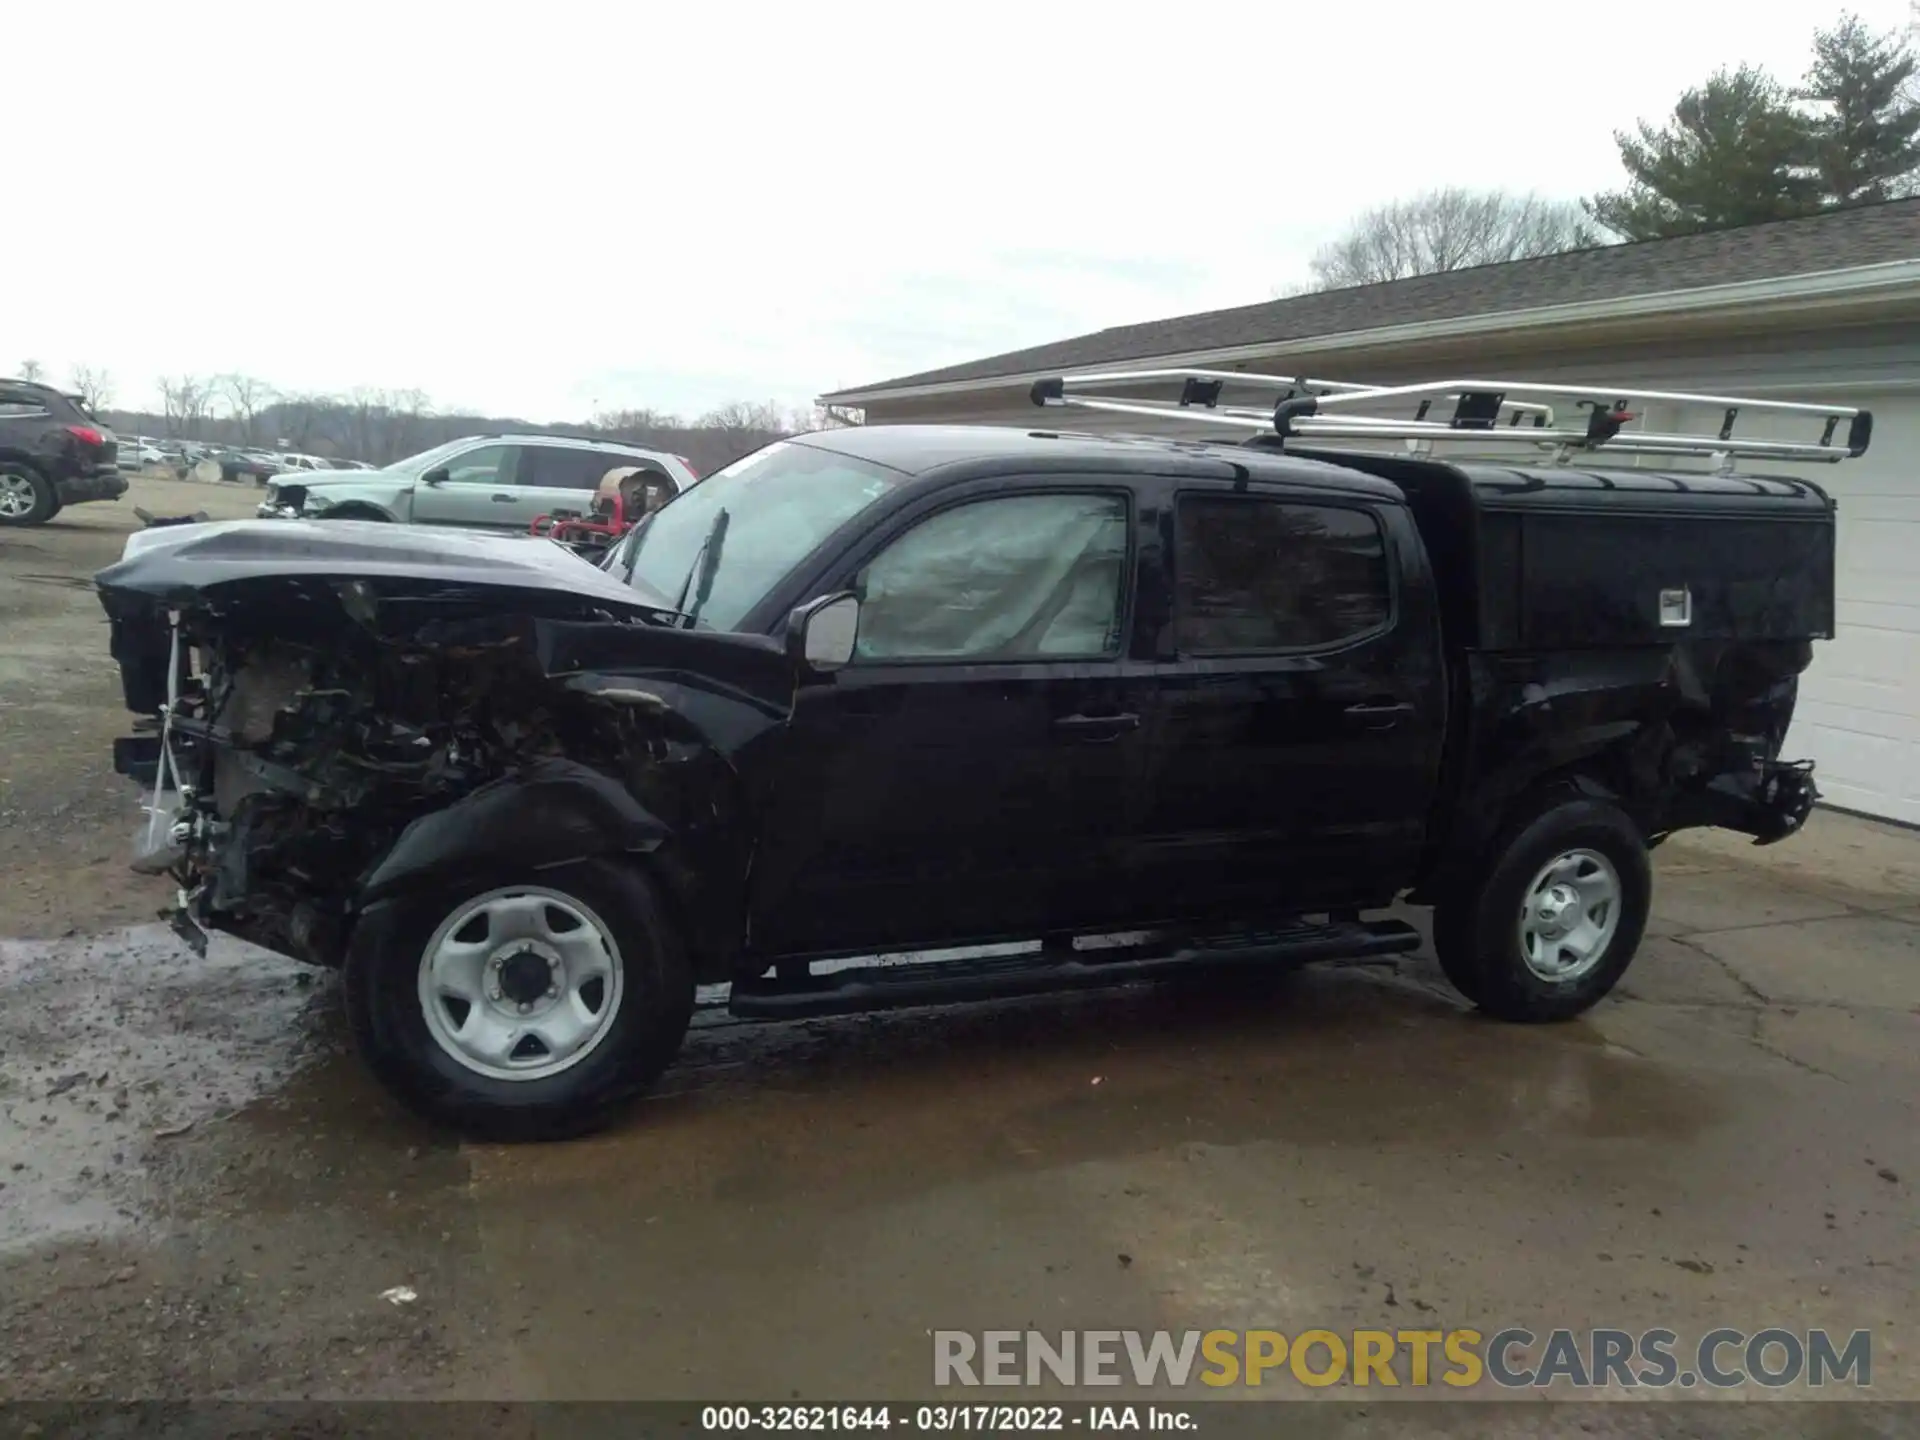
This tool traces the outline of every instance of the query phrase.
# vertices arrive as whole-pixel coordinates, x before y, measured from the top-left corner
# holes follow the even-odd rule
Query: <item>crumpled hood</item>
[[[296,486],[323,493],[336,488],[359,488],[374,480],[389,482],[396,488],[409,488],[418,478],[405,473],[373,468],[346,471],[328,470],[324,471],[286,470],[274,475],[268,482],[270,488]]]
[[[130,592],[169,602],[185,601],[222,584],[275,577],[354,578],[436,581],[452,585],[561,593],[631,613],[673,611],[669,599],[645,588],[628,586],[552,541],[531,537],[366,521],[242,520],[152,528],[129,535],[120,561],[95,575],[100,590]]]

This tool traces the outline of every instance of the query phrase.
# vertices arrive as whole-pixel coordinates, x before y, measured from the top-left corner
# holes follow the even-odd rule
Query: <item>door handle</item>
[[[1053,724],[1056,730],[1089,743],[1101,743],[1118,739],[1121,734],[1137,729],[1140,723],[1140,715],[1133,713],[1091,715],[1079,713],[1054,719]]]
[[[513,503],[516,497],[510,494],[502,493],[495,493],[490,497],[493,502],[504,503]]]
[[[1348,717],[1360,723],[1362,729],[1383,730],[1393,728],[1403,716],[1412,715],[1415,707],[1409,702],[1398,702],[1380,700],[1357,703],[1346,707],[1343,713]]]

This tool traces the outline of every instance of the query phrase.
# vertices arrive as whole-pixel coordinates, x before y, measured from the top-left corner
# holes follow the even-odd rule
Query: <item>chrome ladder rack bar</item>
[[[1865,454],[1871,439],[1872,413],[1858,408],[1688,392],[1516,380],[1459,379],[1389,386],[1270,374],[1194,369],[1076,372],[1034,382],[1029,396],[1038,406],[1078,408],[1160,420],[1206,423],[1290,439],[1406,440],[1420,446],[1440,441],[1544,449],[1565,460],[1573,451],[1709,457],[1728,467],[1736,456],[1828,464]],[[1645,432],[1625,428],[1640,416],[1626,407],[1631,401],[1706,407],[1721,411],[1717,432]],[[1735,437],[1736,418],[1749,411],[1823,422],[1818,441]],[[1541,399],[1513,397],[1570,397],[1590,414],[1582,429],[1557,424],[1553,406]],[[1280,392],[1272,407],[1220,403],[1229,385]],[[1149,398],[1112,394],[1112,387],[1180,383],[1179,398]],[[1409,419],[1349,412],[1357,407],[1417,400],[1417,413]],[[1442,399],[1455,405],[1451,420],[1427,419],[1431,406]],[[1849,422],[1845,439],[1835,442],[1840,421]],[[1085,387],[1107,387],[1109,394],[1084,394]]]

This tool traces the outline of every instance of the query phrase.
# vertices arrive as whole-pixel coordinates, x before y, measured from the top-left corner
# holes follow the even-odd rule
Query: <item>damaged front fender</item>
[[[546,759],[480,786],[445,808],[411,821],[364,882],[357,899],[364,908],[402,891],[458,883],[483,887],[524,877],[527,871],[612,853],[653,851],[670,838],[670,830],[618,781],[584,765],[566,759]]]

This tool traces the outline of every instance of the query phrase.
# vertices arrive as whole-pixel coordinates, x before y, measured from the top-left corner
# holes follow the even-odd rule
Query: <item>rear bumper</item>
[[[89,501],[119,499],[129,489],[129,482],[116,467],[109,467],[84,474],[66,476],[56,480],[56,489],[63,505]]]

